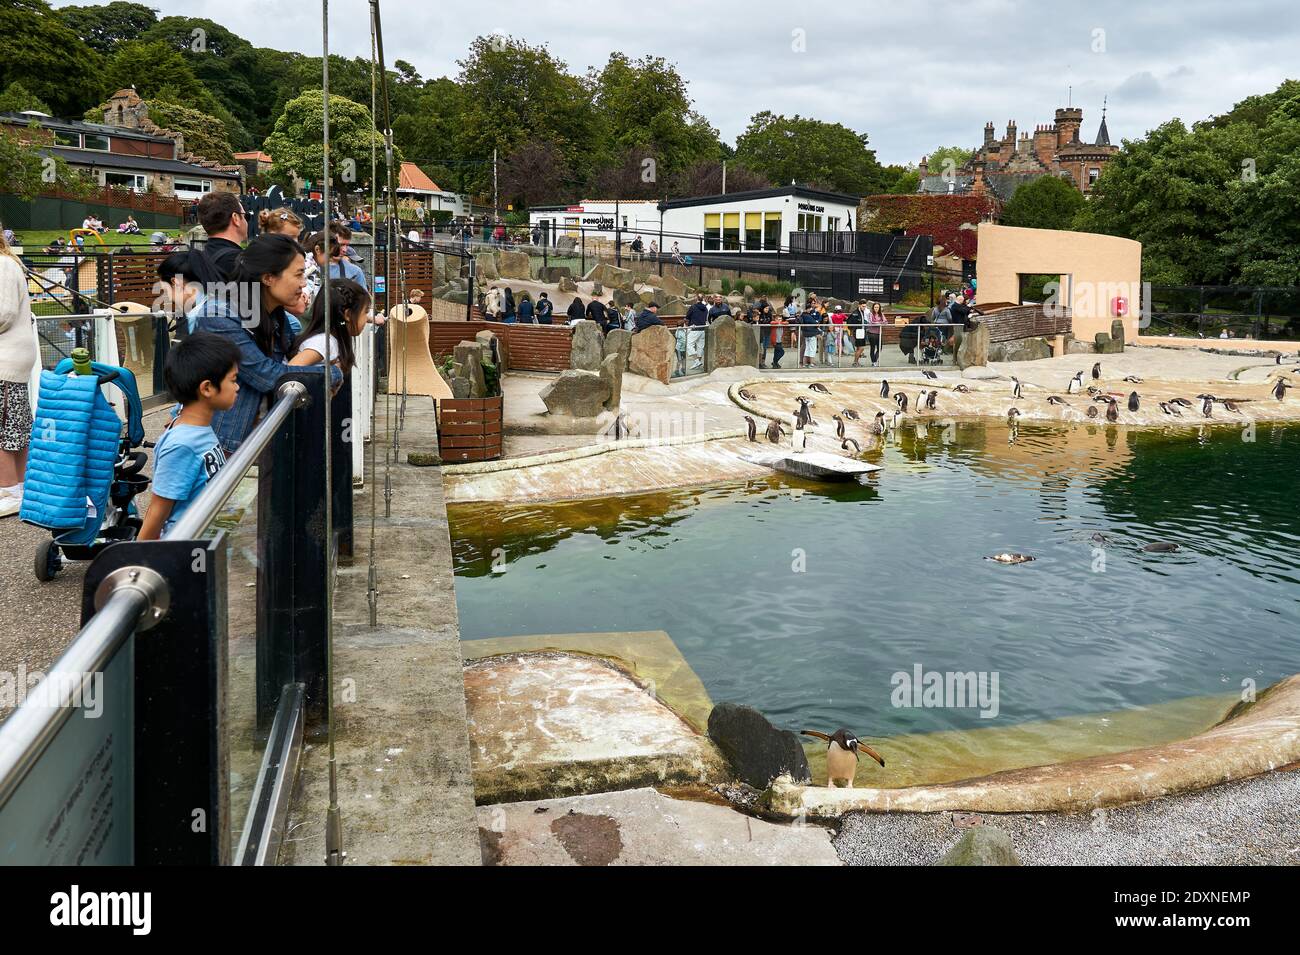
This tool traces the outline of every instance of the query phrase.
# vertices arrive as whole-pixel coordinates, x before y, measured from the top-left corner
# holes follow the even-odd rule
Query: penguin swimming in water
[[[1130,393],[1128,400],[1128,410],[1131,412],[1137,412],[1139,409],[1140,397],[1136,390]]]
[[[824,740],[828,743],[826,762],[827,766],[827,786],[833,788],[842,783],[851,788],[856,774],[860,753],[865,753],[884,767],[886,762],[880,755],[844,728],[839,728],[831,736],[817,731],[801,730],[801,734]]]
[[[766,431],[766,435],[769,441],[774,444],[779,443],[780,439],[785,435],[781,425],[778,421],[773,420],[769,422]]]
[[[887,380],[882,379],[881,383],[880,396],[885,398],[889,397],[890,391],[889,384]]]
[[[1119,415],[1117,402],[1113,399],[1111,399],[1108,404],[1106,415],[1107,420],[1113,423],[1118,421]]]
[[[1101,362],[1094,363],[1091,373],[1091,377],[1095,380],[1099,380],[1101,376]]]
[[[1072,394],[1077,393],[1082,390],[1083,386],[1082,382],[1084,371],[1079,371],[1070,381],[1067,386],[1067,394]]]
[[[861,449],[860,446],[856,440],[852,438],[846,438],[842,441],[841,448],[844,450],[849,450],[849,445],[853,445],[852,449],[854,453],[860,453]]]
[[[894,398],[901,412],[906,413],[908,408],[908,396],[904,393],[899,393],[895,394]]]
[[[1048,397],[1047,402],[1048,400],[1049,405],[1056,405],[1069,406],[1068,402],[1058,396],[1053,395]]]
[[[823,385],[817,382],[809,384],[809,390],[819,393],[828,395],[832,393]]]
[[[747,436],[749,442],[756,442],[756,421],[750,415],[745,415],[744,418],[747,424]]]
[[[1020,564],[1035,561],[1034,556],[1016,553],[1000,553],[992,556],[984,557],[988,560],[1004,564]]]
[[[1173,542],[1153,542],[1142,547],[1141,550],[1148,553],[1172,553],[1180,550],[1180,545]]]
[[[1018,378],[1012,375],[1012,380],[1014,383],[1012,394],[1013,399],[1022,399],[1022,388],[1021,383]]]
[[[846,429],[843,420],[840,415],[832,415],[834,421],[835,419],[837,426],[836,434],[840,439],[844,439],[846,436]]]
[[[933,380],[937,380],[938,376],[935,372],[928,370],[923,370],[922,373],[927,379]]]
[[[1212,397],[1206,396],[1203,401],[1202,412],[1204,417],[1208,418],[1212,417],[1213,401]]]
[[[1280,377],[1272,392],[1273,397],[1280,401],[1284,400],[1286,391],[1291,385]]]
[[[931,390],[926,399],[926,406],[927,410],[935,410],[936,406],[937,390]]]
[[[860,420],[860,415],[856,410],[850,409],[843,409],[841,413],[846,420]]]
[[[1098,409],[1096,405],[1092,405],[1087,408],[1086,416],[1094,419],[1099,417],[1099,413]]]

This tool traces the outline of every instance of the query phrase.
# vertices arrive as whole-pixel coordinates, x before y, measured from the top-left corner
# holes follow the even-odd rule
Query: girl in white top
[[[0,236],[0,518],[16,513],[20,510],[32,420],[28,391],[28,383],[38,358],[27,279],[21,264],[11,251],[6,240]]]
[[[330,363],[338,366],[346,377],[355,362],[354,338],[364,329],[371,300],[369,293],[357,282],[347,279],[331,279],[330,284],[330,315],[327,322],[323,294],[317,295],[304,328],[294,345],[294,355],[288,364],[295,366],[322,364],[328,351]]]

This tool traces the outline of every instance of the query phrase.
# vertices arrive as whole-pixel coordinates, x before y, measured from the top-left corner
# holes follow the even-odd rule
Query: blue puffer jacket
[[[62,375],[46,370],[41,373],[39,398],[33,425],[20,520],[58,533],[60,544],[87,544],[95,538],[106,512],[123,425],[100,389],[97,375]],[[94,505],[95,517],[88,517],[87,497]]]

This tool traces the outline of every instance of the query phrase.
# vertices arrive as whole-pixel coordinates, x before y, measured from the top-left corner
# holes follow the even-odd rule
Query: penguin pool
[[[1300,533],[1295,477],[1300,470],[1300,426],[1279,424],[1250,429],[1128,429],[1090,425],[1061,427],[960,420],[943,427],[905,426],[864,458],[883,468],[856,483],[816,484],[782,476],[696,488],[541,504],[467,503],[448,505],[461,632],[470,656],[476,638],[665,631],[712,700],[752,704],[780,728],[856,731],[887,758],[887,769],[870,773],[870,785],[889,787],[955,780],[1000,770],[1114,752],[1184,738],[1217,723],[1235,703],[1300,670],[1300,574],[1294,565]],[[1007,552],[1031,555],[1034,561],[1008,566],[985,558]],[[1177,550],[1144,551],[1152,543],[1177,544]]]

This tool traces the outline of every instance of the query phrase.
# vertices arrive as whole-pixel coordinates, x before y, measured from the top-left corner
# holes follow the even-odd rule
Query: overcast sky
[[[605,62],[610,52],[661,55],[677,65],[698,108],[731,144],[755,112],[799,113],[867,132],[881,162],[913,163],[936,145],[978,145],[985,121],[993,121],[1000,137],[1013,118],[1022,132],[1050,121],[1072,85],[1073,103],[1084,110],[1083,138],[1091,142],[1099,125],[1103,96],[1109,96],[1108,124],[1112,142],[1135,137],[1176,115],[1188,123],[1225,110],[1245,96],[1272,90],[1290,73],[1300,77],[1294,0],[1093,0],[1089,5],[1043,0],[966,0],[950,3],[799,0],[676,0],[580,2],[480,0],[436,3],[389,0],[381,5],[387,60],[407,59],[426,77],[453,76],[474,35],[500,33],[545,45],[575,73]],[[320,4],[274,0],[142,0],[165,14],[211,18],[259,46],[320,54]],[[369,56],[366,0],[332,0],[331,50],[347,56]]]

